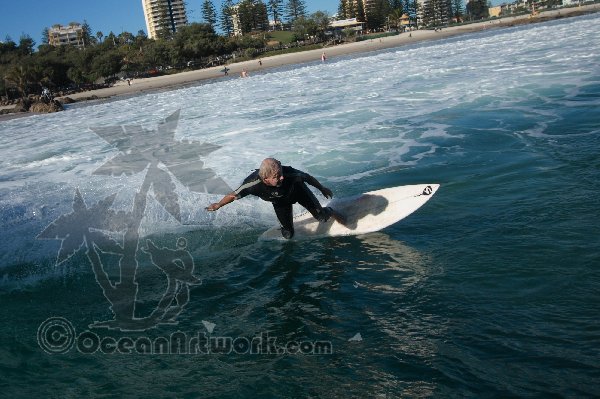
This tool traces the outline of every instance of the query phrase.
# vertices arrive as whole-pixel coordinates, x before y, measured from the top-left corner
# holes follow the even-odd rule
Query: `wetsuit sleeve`
[[[234,192],[236,199],[240,199],[250,194],[255,195],[255,191],[257,187],[261,182],[258,176],[256,171],[246,178],[243,182]]]
[[[288,166],[283,167],[284,172],[284,176],[289,179],[294,179],[299,182],[307,183],[320,190],[323,188],[323,187],[317,179],[307,173],[298,170]]]
[[[320,190],[321,190],[323,186],[322,186],[318,180],[309,174],[304,172],[295,170],[297,174],[298,178],[299,178],[304,182]]]

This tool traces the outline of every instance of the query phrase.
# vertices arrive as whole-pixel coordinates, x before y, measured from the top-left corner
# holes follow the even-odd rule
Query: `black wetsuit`
[[[326,222],[329,218],[331,214],[329,208],[323,208],[314,195],[305,183],[312,185],[318,188],[320,186],[317,180],[308,174],[297,170],[289,166],[282,166],[282,171],[283,179],[279,187],[274,187],[266,185],[260,178],[257,170],[247,177],[239,188],[235,190],[236,199],[242,198],[250,194],[257,196],[264,200],[272,203],[278,219],[282,227],[282,235],[286,238],[290,238],[294,235],[293,220],[293,213],[292,204],[298,203],[308,210],[315,218],[321,222]]]

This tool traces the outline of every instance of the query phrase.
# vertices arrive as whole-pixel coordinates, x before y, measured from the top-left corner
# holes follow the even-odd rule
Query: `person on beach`
[[[322,52],[321,59],[322,62],[325,62],[327,58],[325,52]]]
[[[246,78],[250,76],[249,75],[246,69],[243,69],[240,75],[242,78]]]
[[[53,99],[52,95],[50,91],[47,87],[43,87],[41,96],[44,101],[49,102],[53,100]]]
[[[245,178],[241,186],[231,193],[223,197],[219,202],[210,205],[205,209],[213,212],[235,200],[240,199],[250,194],[272,203],[277,217],[281,225],[281,233],[284,238],[289,239],[294,236],[293,215],[293,204],[298,203],[308,210],[316,220],[322,223],[327,222],[331,216],[341,224],[345,224],[344,217],[329,207],[322,207],[307,185],[307,183],[318,189],[326,198],[331,198],[333,194],[331,190],[323,186],[317,179],[306,173],[295,169],[289,166],[282,166],[280,162],[273,158],[267,158],[262,161],[260,168]]]

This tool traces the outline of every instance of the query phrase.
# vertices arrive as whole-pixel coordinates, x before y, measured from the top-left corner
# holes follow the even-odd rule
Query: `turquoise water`
[[[594,15],[482,33],[254,74],[248,79],[230,78],[186,88],[69,109],[62,113],[0,122],[0,315],[0,391],[7,397],[125,397],[591,397],[600,395],[600,291],[599,162],[600,126],[600,16]],[[258,236],[276,221],[269,204],[251,199],[236,202],[211,215],[201,209],[219,197],[193,189],[208,178],[198,171],[208,167],[231,188],[238,184],[267,155],[315,175],[339,197],[404,184],[441,183],[438,193],[414,215],[380,232],[361,236],[288,243],[259,243]],[[88,209],[116,193],[111,207],[118,216],[139,206],[144,212],[138,224],[93,231],[122,243],[124,230],[136,244],[136,318],[150,315],[168,290],[165,275],[143,250],[149,241],[192,258],[198,283],[179,286],[190,290],[172,323],[98,327],[114,317],[86,251],[97,238],[72,243],[73,255],[56,265],[64,241],[37,236],[72,211],[77,189]],[[126,152],[160,141],[152,151],[163,163],[152,169],[127,159],[128,174],[93,174],[103,165],[124,155],[91,129],[130,125],[116,135],[127,140]],[[155,344],[181,336],[189,343],[210,343],[195,352],[155,346],[165,354],[147,353],[144,338]],[[101,252],[102,264],[114,285],[120,280],[119,255]],[[180,110],[173,140],[164,127],[151,137],[160,121]],[[215,337],[229,338],[235,345],[225,352],[207,349]],[[164,181],[171,181],[174,197],[160,197]],[[74,236],[81,224],[72,222],[67,232]],[[62,339],[74,330],[72,346]],[[138,192],[148,193],[144,202],[135,199]],[[64,344],[65,353],[48,353]]]

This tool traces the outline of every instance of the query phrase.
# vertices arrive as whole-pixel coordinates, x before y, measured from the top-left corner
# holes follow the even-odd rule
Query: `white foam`
[[[414,166],[427,161],[446,141],[459,152],[458,142],[467,138],[451,131],[452,123],[428,123],[432,116],[453,108],[470,107],[483,111],[521,110],[536,120],[525,134],[543,136],[548,122],[556,119],[554,107],[534,108],[524,102],[528,98],[538,98],[545,88],[559,84],[565,87],[566,97],[574,97],[587,77],[598,76],[599,52],[589,50],[600,48],[600,17],[596,15],[562,22],[476,34],[376,53],[333,59],[329,62],[287,67],[265,73],[255,73],[248,79],[217,80],[182,89],[150,94],[87,106],[80,106],[61,113],[0,121],[0,195],[1,211],[23,205],[29,215],[46,205],[47,213],[35,222],[25,217],[15,222],[32,226],[19,232],[35,236],[40,225],[46,225],[70,206],[75,188],[82,188],[92,203],[115,191],[127,199],[141,186],[142,175],[127,177],[96,176],[91,173],[116,155],[117,151],[91,131],[90,127],[139,124],[148,130],[179,108],[182,115],[174,138],[221,145],[203,161],[233,188],[267,156],[278,156],[283,162],[308,171],[327,183],[348,184],[397,166]],[[206,214],[201,209],[216,198],[192,192],[178,184],[183,222],[204,226],[244,224],[252,228],[269,224],[275,221],[269,204],[245,199],[214,214]],[[176,227],[156,202],[149,205],[145,232],[155,232]],[[552,97],[540,100],[559,107],[574,106],[567,101],[554,103]],[[0,228],[8,234],[14,234],[15,228],[4,224]],[[20,244],[13,242],[1,250],[6,254]]]

